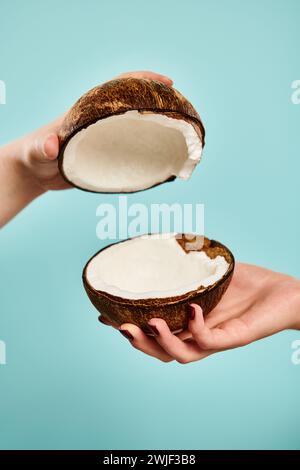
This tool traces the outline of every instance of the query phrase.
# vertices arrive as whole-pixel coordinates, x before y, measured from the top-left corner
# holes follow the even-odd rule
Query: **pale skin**
[[[176,361],[183,364],[203,359],[212,354],[229,349],[240,347],[287,329],[300,329],[300,281],[284,274],[274,272],[270,270],[249,264],[237,263],[230,286],[217,307],[204,318],[200,306],[196,304],[191,304],[191,313],[187,330],[177,335],[171,333],[165,321],[161,319],[154,318],[149,321],[149,326],[154,328],[155,337],[153,338],[145,335],[140,328],[131,324],[123,324],[120,329],[126,332],[126,336],[134,347],[165,362]],[[106,319],[100,318],[106,323]]]
[[[0,193],[2,209],[0,215],[0,228],[4,225],[34,199],[49,190],[58,190],[71,188],[61,176],[58,170],[57,159],[59,149],[58,130],[63,120],[64,114],[54,121],[31,133],[7,145],[0,148]],[[172,86],[173,83],[171,79],[160,74],[148,71],[127,72],[118,77],[128,77],[145,78],[158,80],[164,83],[168,86]]]
[[[150,319],[149,324],[155,336],[150,337],[134,324],[124,324],[119,328],[103,317],[99,318],[101,322],[119,329],[135,348],[164,362],[176,361],[183,364],[199,360],[217,352],[242,346],[287,329],[300,329],[300,281],[287,275],[278,273],[253,265],[237,263],[231,284],[218,306],[204,318],[200,305],[190,304],[190,318],[187,330],[176,335],[172,334],[164,320],[157,318]],[[58,131],[63,119],[62,115],[51,123],[11,143],[0,148],[0,193],[2,209],[0,215],[0,226],[4,225],[33,200],[49,190],[60,190],[70,188],[58,172],[57,159],[59,150]],[[151,78],[160,81],[172,87],[172,79],[153,72],[140,71],[122,74],[121,77]]]

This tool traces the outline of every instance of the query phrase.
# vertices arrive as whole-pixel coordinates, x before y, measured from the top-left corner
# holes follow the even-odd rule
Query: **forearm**
[[[1,203],[0,218],[0,228],[4,225],[34,199],[43,193],[44,191],[41,186],[38,185],[22,161],[23,143],[23,138],[12,143],[0,148],[0,199]]]

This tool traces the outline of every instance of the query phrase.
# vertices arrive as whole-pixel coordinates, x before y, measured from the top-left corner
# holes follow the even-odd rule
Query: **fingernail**
[[[158,336],[159,334],[159,332],[156,326],[148,324],[148,326],[150,330],[154,335],[154,336]]]
[[[174,85],[172,84],[174,83],[173,80],[168,77],[165,76],[164,79],[169,82],[170,85]]]
[[[46,149],[46,145],[51,139],[51,138],[55,137],[56,139],[56,134],[52,133],[48,134],[44,139],[42,145],[42,152],[45,157],[48,157],[48,153]]]
[[[195,316],[195,311],[196,313],[194,306],[190,305],[188,305],[188,312],[189,320],[194,320]]]
[[[47,140],[48,140],[48,135],[47,138],[46,136],[40,145],[41,150],[44,157],[48,157],[47,156],[46,148],[45,148]]]
[[[132,341],[134,338],[131,333],[127,330],[119,330],[122,335],[127,339],[130,341]]]

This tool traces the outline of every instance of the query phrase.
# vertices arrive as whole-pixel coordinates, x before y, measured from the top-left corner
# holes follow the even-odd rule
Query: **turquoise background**
[[[7,105],[0,105],[0,144],[5,143],[47,122],[66,109],[87,89],[124,71],[146,69],[162,72],[172,77],[176,87],[186,95],[200,112],[207,129],[207,143],[203,160],[188,183],[179,181],[129,196],[129,202],[199,202],[205,204],[206,234],[225,242],[240,260],[265,266],[300,277],[299,256],[299,175],[300,171],[299,142],[300,107],[291,103],[291,83],[299,78],[300,4],[299,0],[214,0],[200,1],[140,0],[116,1],[68,0],[34,1],[0,0],[0,77],[7,85]],[[164,364],[134,350],[120,334],[97,323],[97,313],[86,298],[81,282],[81,270],[87,259],[105,244],[96,238],[96,208],[100,202],[117,202],[117,196],[92,194],[74,190],[47,194],[34,202],[0,232],[1,293],[0,338],[7,343],[7,366],[0,366],[0,447],[8,449],[144,448],[205,449],[299,448],[299,401],[300,367],[291,363],[291,341],[300,338],[300,331],[285,332],[244,348],[222,353],[191,365]]]

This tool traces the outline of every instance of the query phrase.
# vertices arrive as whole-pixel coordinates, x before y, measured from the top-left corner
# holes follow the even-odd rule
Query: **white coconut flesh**
[[[133,110],[123,114],[111,116],[100,120],[75,134],[68,143],[64,151],[63,170],[67,179],[79,187],[92,191],[115,192],[130,192],[148,188],[154,185],[165,181],[173,175],[187,180],[200,159],[202,150],[202,143],[193,126],[184,120],[174,119],[162,114],[150,113],[143,113]]]
[[[186,253],[173,236],[166,238],[157,238],[157,236],[149,236],[135,238],[121,243],[115,244],[97,254],[88,264],[86,272],[86,280],[93,288],[122,298],[131,299],[161,298],[181,295],[201,287],[205,288],[216,283],[228,270],[229,264],[222,255],[217,256],[213,259],[209,258],[204,251],[191,251]]]

